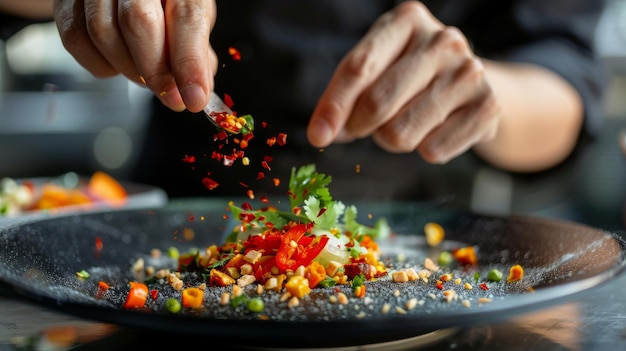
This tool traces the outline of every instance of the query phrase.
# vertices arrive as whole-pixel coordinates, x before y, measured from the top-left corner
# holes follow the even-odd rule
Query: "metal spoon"
[[[231,130],[221,125],[217,122],[217,115],[221,113],[225,113],[231,115],[234,113],[222,100],[215,92],[211,92],[210,98],[208,103],[203,110],[207,116],[207,117],[218,129],[222,129],[232,134],[236,134],[240,132],[238,131]]]

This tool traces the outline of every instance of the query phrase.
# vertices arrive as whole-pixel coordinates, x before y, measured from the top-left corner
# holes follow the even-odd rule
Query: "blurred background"
[[[103,170],[120,179],[128,177],[139,156],[148,120],[150,95],[146,90],[128,82],[122,77],[98,80],[83,70],[62,47],[54,23],[33,25],[26,28],[5,43],[0,43],[0,176],[19,178],[26,177],[53,176],[71,171],[87,175],[97,170]],[[610,229],[623,229],[623,221],[626,180],[625,158],[620,147],[621,130],[626,130],[626,0],[611,0],[596,32],[598,50],[611,75],[610,87],[606,102],[606,117],[603,135],[572,163],[553,172],[535,176],[512,175],[488,168],[481,168],[472,173],[471,189],[467,189],[467,205],[477,211],[500,213],[520,212],[571,219]]]

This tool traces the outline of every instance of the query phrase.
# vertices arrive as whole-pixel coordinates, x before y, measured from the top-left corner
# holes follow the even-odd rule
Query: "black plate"
[[[209,340],[265,347],[332,347],[378,343],[412,337],[434,331],[503,318],[556,303],[609,281],[622,272],[625,265],[626,244],[619,235],[579,224],[551,219],[517,216],[499,217],[470,213],[448,208],[428,208],[417,203],[357,204],[360,216],[386,217],[397,234],[380,244],[386,257],[393,261],[404,256],[406,265],[421,267],[426,257],[436,258],[440,250],[447,250],[466,245],[476,245],[480,262],[476,267],[454,269],[454,275],[473,285],[471,291],[448,281],[445,288],[457,291],[461,298],[448,302],[434,285],[434,277],[428,282],[395,283],[385,280],[369,283],[365,300],[351,297],[348,305],[330,304],[327,296],[336,293],[333,289],[315,291],[296,308],[287,308],[277,292],[266,300],[265,319],[243,309],[218,304],[219,296],[226,288],[208,288],[205,310],[173,314],[164,311],[163,302],[178,293],[163,290],[156,301],[150,301],[147,310],[126,310],[122,308],[127,282],[135,277],[130,266],[140,256],[149,264],[162,264],[164,259],[150,260],[150,249],[176,246],[181,250],[221,243],[226,232],[235,223],[224,220],[227,199],[179,200],[161,208],[127,210],[69,215],[17,225],[0,230],[0,283],[14,294],[51,308],[82,317],[155,331],[163,331],[201,335]],[[523,265],[526,275],[519,283],[488,283],[488,291],[478,288],[488,271],[495,267],[507,273],[510,266],[517,263]],[[427,221],[439,222],[446,230],[446,240],[439,249],[430,249],[424,243],[422,229]],[[97,281],[103,279],[113,286],[105,298],[96,299]],[[77,279],[76,272],[86,270],[92,275],[88,280]],[[417,307],[410,309],[405,305],[412,298],[418,299]],[[102,238],[103,250],[96,252],[96,238]],[[491,297],[491,303],[477,303],[480,297]],[[342,288],[346,295],[352,296],[349,287]],[[384,304],[389,304],[389,313],[382,312]],[[481,273],[477,281],[473,281],[475,272]],[[464,306],[461,300],[469,300],[470,306]],[[250,286],[247,294],[255,295]],[[193,232],[193,239],[184,236]]]

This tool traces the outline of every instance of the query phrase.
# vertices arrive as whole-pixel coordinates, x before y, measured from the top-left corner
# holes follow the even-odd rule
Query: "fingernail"
[[[325,147],[329,145],[332,141],[333,137],[333,133],[331,128],[329,124],[325,120],[321,119],[314,119],[309,126],[307,132],[309,141],[313,146],[318,147]]]
[[[184,102],[188,109],[194,110],[203,107],[202,105],[206,98],[206,95],[202,87],[196,84],[192,84],[182,89],[181,94]]]

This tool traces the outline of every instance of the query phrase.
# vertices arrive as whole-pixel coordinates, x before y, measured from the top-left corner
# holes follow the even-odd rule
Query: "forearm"
[[[52,19],[53,1],[51,0],[0,0],[0,12],[10,15],[23,18],[41,20],[48,19]]]
[[[499,168],[516,172],[534,172],[544,170],[556,165],[567,157],[576,145],[583,122],[583,106],[580,96],[563,78],[544,68],[532,65],[485,61],[485,72],[499,102],[501,118],[496,136],[493,140],[475,146],[474,151],[488,162]]]

